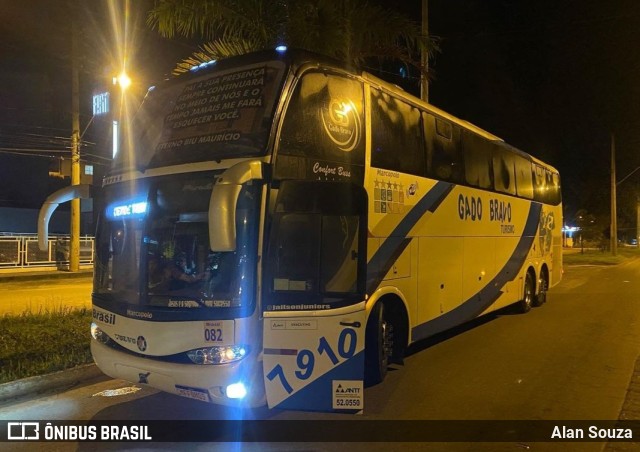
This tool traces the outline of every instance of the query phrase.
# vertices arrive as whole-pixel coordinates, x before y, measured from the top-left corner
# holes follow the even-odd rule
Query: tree
[[[585,209],[579,209],[575,215],[574,222],[580,229],[580,242],[581,252],[584,253],[584,249],[585,241],[592,246],[596,245],[601,248],[604,247],[606,242],[603,231],[601,228],[600,223],[595,215]]]
[[[183,72],[200,63],[253,51],[271,48],[284,44],[326,55],[348,63],[359,65],[369,60],[388,61],[397,61],[422,73],[427,70],[421,66],[420,52],[424,47],[431,53],[437,50],[437,41],[421,34],[420,24],[402,14],[381,6],[368,4],[365,0],[297,0],[292,2],[281,0],[156,0],[147,18],[148,25],[166,37],[202,38],[208,40],[199,50],[183,61],[174,69],[174,75]]]

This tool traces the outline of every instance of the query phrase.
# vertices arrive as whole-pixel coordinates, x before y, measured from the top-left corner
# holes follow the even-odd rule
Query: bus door
[[[317,411],[361,412],[363,408],[364,343],[365,338],[366,210],[366,194],[363,188],[344,182],[282,181],[276,196],[267,247],[263,288],[263,366],[268,407]]]

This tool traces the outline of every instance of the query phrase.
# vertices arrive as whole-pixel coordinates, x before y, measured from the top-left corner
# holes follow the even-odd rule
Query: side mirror
[[[262,180],[265,163],[259,160],[248,160],[236,164],[225,171],[217,180],[213,188],[209,205],[208,218],[210,249],[214,252],[234,251],[236,247],[236,206],[243,183],[253,180]]]
[[[48,229],[50,218],[60,203],[66,202],[77,198],[84,199],[91,198],[91,185],[84,184],[72,185],[59,190],[50,195],[45,201],[39,212],[38,223],[38,246],[41,251],[46,251],[48,248]]]

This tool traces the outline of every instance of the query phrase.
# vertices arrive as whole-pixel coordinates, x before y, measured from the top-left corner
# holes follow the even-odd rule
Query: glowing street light
[[[124,100],[124,93],[131,84],[132,83],[131,79],[124,70],[116,77],[113,77],[113,85],[119,85],[122,91],[117,112],[114,112],[114,118],[112,121],[112,127],[113,139],[112,143],[113,147],[112,152],[112,157],[115,158],[119,150],[119,139],[121,114]]]
[[[113,83],[114,85],[118,85],[124,90],[126,90],[131,84],[131,80],[129,76],[123,70],[118,76],[113,78]]]

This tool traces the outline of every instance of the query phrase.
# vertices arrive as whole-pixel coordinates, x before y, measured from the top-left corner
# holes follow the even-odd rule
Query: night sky
[[[608,225],[610,185],[610,151],[611,133],[615,133],[618,181],[640,165],[640,98],[640,2],[617,0],[606,2],[562,0],[554,1],[480,1],[430,0],[430,33],[441,38],[441,52],[432,64],[435,73],[430,100],[434,104],[499,136],[509,143],[530,153],[557,167],[562,176],[566,220],[570,220],[579,208],[598,215],[600,224]],[[635,196],[640,193],[640,170],[618,188],[620,227],[635,226]]]
[[[436,106],[481,127],[558,168],[562,176],[566,220],[570,220],[580,208],[596,214],[603,225],[608,225],[610,148],[611,132],[615,133],[619,180],[640,165],[640,2],[636,0],[591,1],[563,0],[429,0],[430,33],[438,37],[441,50],[431,62],[433,77],[430,87],[430,101]],[[46,173],[50,158],[22,157],[7,153],[14,147],[50,151],[49,155],[62,155],[71,131],[68,49],[68,18],[64,10],[65,2],[0,0],[0,123],[0,206],[38,207],[50,190],[65,181],[48,181],[35,175]],[[131,72],[139,74],[138,84],[149,86],[164,78],[176,62],[196,48],[192,43],[170,43],[144,26],[145,10],[131,15],[140,24],[128,31],[136,39],[131,56]],[[82,96],[88,99],[98,80],[106,80],[111,70],[108,44],[113,42],[109,16],[105,1],[82,2],[84,60],[81,81]],[[635,198],[640,192],[640,171],[619,186],[619,227],[635,228]],[[100,162],[102,133],[97,125],[87,128],[87,159]],[[419,20],[421,0],[386,3]],[[418,84],[412,79],[399,80],[392,65],[388,74],[377,74],[415,92]],[[90,116],[89,103],[83,99],[81,129],[85,128]],[[149,1],[131,2],[144,8]]]

